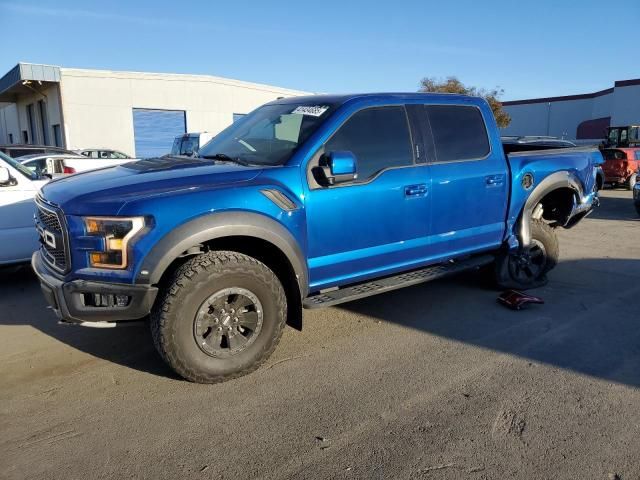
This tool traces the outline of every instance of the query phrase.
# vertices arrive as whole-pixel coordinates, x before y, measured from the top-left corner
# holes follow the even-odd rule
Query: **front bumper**
[[[32,267],[39,279],[45,298],[60,320],[68,323],[101,322],[135,320],[142,318],[149,314],[158,292],[156,287],[141,285],[135,285],[79,280],[65,282],[52,274],[47,268],[39,251],[32,255]],[[127,296],[129,300],[126,306],[97,306],[87,305],[85,300],[87,295],[122,295]]]

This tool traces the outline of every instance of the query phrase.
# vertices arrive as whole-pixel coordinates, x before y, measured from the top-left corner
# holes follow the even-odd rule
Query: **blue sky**
[[[614,81],[640,77],[640,65],[637,56],[640,21],[640,1],[634,0],[607,2],[588,0],[487,1],[457,0],[453,2],[401,0],[383,2],[352,0],[307,2],[270,0],[254,1],[86,1],[60,0],[54,1],[0,0],[0,17],[4,39],[0,45],[0,76],[20,61],[75,67],[162,72],[210,74],[317,92],[416,91],[423,76],[458,76],[464,83],[488,88],[500,85],[505,91],[504,100],[591,92],[611,87]]]

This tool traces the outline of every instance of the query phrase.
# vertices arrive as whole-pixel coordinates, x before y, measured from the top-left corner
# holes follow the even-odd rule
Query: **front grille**
[[[61,273],[65,273],[69,270],[70,264],[67,233],[65,226],[63,212],[56,207],[50,204],[39,195],[36,198],[37,212],[35,218],[36,223],[40,236],[40,250],[46,262],[55,270]]]
[[[46,210],[42,208],[38,204],[38,218],[42,226],[46,228],[47,230],[58,233],[62,233],[62,228],[60,222],[56,213]]]

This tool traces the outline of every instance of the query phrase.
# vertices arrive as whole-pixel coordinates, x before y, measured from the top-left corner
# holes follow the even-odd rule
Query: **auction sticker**
[[[312,116],[316,117],[320,116],[328,110],[329,106],[298,106],[290,113],[295,114],[299,114]]]

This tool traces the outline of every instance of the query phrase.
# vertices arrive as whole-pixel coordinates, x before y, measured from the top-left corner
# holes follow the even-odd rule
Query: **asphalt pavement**
[[[92,329],[58,325],[52,312],[47,309],[34,276],[27,270],[18,273],[0,272],[0,479],[76,479],[99,478],[208,479],[284,478],[405,479],[640,479],[640,223],[627,190],[603,191],[602,207],[572,230],[560,231],[561,259],[547,286],[533,291],[547,302],[516,313],[496,303],[497,293],[473,273],[396,291],[333,308],[304,312],[302,333],[288,328],[275,354],[260,370],[244,378],[218,385],[193,385],[176,377],[155,353],[146,326],[109,329]]]

